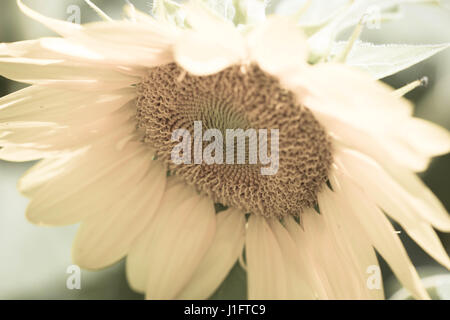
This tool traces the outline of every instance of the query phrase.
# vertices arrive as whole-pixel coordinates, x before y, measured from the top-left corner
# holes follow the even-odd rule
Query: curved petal
[[[188,30],[176,43],[174,47],[174,55],[176,62],[186,70],[192,74],[202,76],[216,73],[240,61],[241,57],[232,55],[224,49],[221,45],[211,41],[210,39],[206,39],[203,35]]]
[[[147,282],[149,266],[152,260],[148,253],[149,248],[154,236],[152,232],[153,228],[152,223],[149,223],[134,243],[127,257],[126,266],[126,272],[128,281],[131,287],[136,291],[143,293],[145,293]],[[161,206],[164,205],[165,210],[173,210],[183,202],[194,196],[195,194],[193,190],[173,177],[169,177],[167,180],[165,192],[161,201]],[[161,211],[157,210],[156,215]]]
[[[299,27],[292,21],[284,17],[279,17],[275,16],[267,19],[264,23],[257,27],[249,36],[248,40],[250,48],[251,60],[257,62],[260,67],[267,72],[281,77],[287,72],[291,72],[294,67],[300,72],[306,65],[308,54],[306,38]]]
[[[421,205],[423,202],[418,201],[408,193],[380,167],[373,161],[369,158],[355,152],[347,150],[342,150],[337,153],[336,157],[337,161],[345,171],[349,175],[359,183],[368,196],[386,212],[390,216],[395,220],[400,223],[407,233],[427,252],[435,259],[448,268],[450,268],[450,260],[438,237],[427,221],[424,217],[428,213],[423,211],[425,208]],[[450,225],[450,216],[447,214],[447,225]]]
[[[391,224],[382,212],[370,200],[363,191],[356,186],[350,179],[336,171],[336,175],[332,180],[333,190],[338,193],[338,197],[345,200],[351,210],[347,211],[361,224],[374,247],[388,263],[396,276],[401,282],[416,298],[425,299],[430,299],[425,289],[422,285],[416,270],[411,262],[403,245]]]
[[[143,177],[149,164],[152,160],[152,153],[139,144],[128,144],[123,150],[116,150],[115,145],[95,148],[68,159],[63,158],[59,161],[48,161],[49,167],[39,168],[45,171],[33,171],[32,176],[21,181],[22,191],[32,197],[27,209],[27,218],[34,223],[48,225],[63,225],[74,224],[91,215],[108,209],[111,199],[118,199],[123,195],[124,191],[134,187]],[[57,174],[47,169],[56,169]],[[116,174],[120,169],[120,175]]]
[[[339,215],[341,210],[336,202],[330,197],[322,195],[320,200],[321,214],[319,214],[312,209],[305,210],[302,214],[302,228],[292,219],[286,219],[287,229],[295,241],[300,255],[304,257],[306,272],[310,278],[317,297],[321,299],[371,299],[380,297],[380,292],[371,292],[366,285],[366,270],[369,265],[377,265],[373,250],[368,244],[364,234],[355,230],[351,230],[355,233],[351,238],[346,232],[350,226],[344,225],[342,221],[336,225],[329,215]],[[358,242],[353,242],[356,238]]]
[[[305,267],[305,275],[310,281],[316,297],[319,299],[337,299],[337,295],[333,290],[327,274],[324,269],[322,264],[317,263],[318,259],[317,255],[319,252],[317,242],[312,242],[311,232],[309,228],[304,230],[300,224],[295,221],[293,217],[289,217],[283,220],[290,235],[297,247],[298,253]],[[301,214],[312,214],[309,210]],[[316,235],[315,238],[320,237],[320,235]]]
[[[242,252],[245,239],[245,214],[239,210],[233,209],[228,209],[217,214],[217,230],[213,242],[205,256],[200,263],[191,280],[177,297],[179,299],[205,299],[212,295],[225,278]]]
[[[450,150],[450,133],[445,129],[429,121],[418,118],[412,118],[407,121],[401,122],[395,128],[395,132],[399,138],[405,141],[405,143],[409,145],[417,152],[427,156],[435,156],[448,153]]]
[[[360,299],[383,299],[384,295],[381,278],[379,282],[379,288],[367,286],[368,277],[367,270],[375,269],[380,270],[376,255],[369,238],[367,236],[363,227],[354,219],[344,201],[326,187],[324,190],[319,195],[319,203],[320,211],[331,232],[334,233],[335,239],[340,248],[341,255],[346,256],[347,261],[352,267],[346,270],[355,274],[360,279],[356,282],[361,286],[356,285],[354,288],[353,298]]]
[[[20,9],[24,14],[46,26],[50,29],[62,35],[69,34],[79,31],[82,27],[80,25],[72,23],[65,21],[49,18],[42,15],[32,10],[23,4],[22,0],[17,0],[17,4]]]
[[[102,56],[81,45],[68,41],[67,39],[54,37],[48,37],[31,40],[18,41],[10,43],[4,43],[0,44],[0,56],[21,57],[39,59],[69,59],[76,61],[92,62],[96,61],[98,62],[102,60]]]
[[[278,243],[270,227],[267,222],[266,218],[259,216],[251,215],[248,222],[248,227],[246,237],[246,253],[248,288],[248,299],[286,299],[288,295],[288,280],[286,269],[283,260],[283,256]]]
[[[5,77],[16,81],[33,84],[65,88],[89,90],[109,89],[109,90],[127,87],[139,81],[137,77],[128,75],[124,73],[117,67],[111,68],[100,67],[95,64],[82,64],[60,60],[48,59],[16,58],[5,57],[7,58],[0,58],[0,74]]]
[[[323,63],[301,70],[297,68],[296,72],[292,71],[282,79],[285,84],[297,92],[298,98],[314,112],[324,125],[345,143],[365,152],[371,147],[378,149],[382,143],[383,157],[386,152],[395,162],[406,166],[415,171],[422,171],[426,169],[432,156],[447,153],[450,149],[450,135],[448,131],[427,121],[412,117],[413,105],[404,98],[397,98],[390,87],[357,70],[339,64]],[[370,145],[367,146],[366,138],[359,138],[360,134],[370,139]],[[351,94],[344,94],[349,88],[353,88]]]
[[[122,106],[116,112],[92,119],[87,115],[78,114],[69,119],[62,119],[64,113],[57,109],[54,120],[61,122],[60,123],[36,121],[15,121],[0,123],[0,146],[16,145],[24,148],[37,149],[48,151],[72,151],[92,145],[99,141],[105,142],[112,144],[116,143],[126,137],[135,136],[136,130],[135,122],[132,118],[133,114],[133,109],[129,108],[132,103]],[[114,109],[114,104],[110,107]]]
[[[114,263],[123,258],[130,249],[132,243],[138,236],[149,222],[158,208],[165,189],[166,171],[164,167],[161,163],[154,161],[150,163],[150,167],[146,176],[127,192],[123,197],[116,199],[111,199],[111,204],[107,210],[96,213],[83,221],[77,233],[72,251],[73,262],[83,268],[92,269],[97,269],[105,267]]]
[[[138,291],[146,291],[146,298],[157,299],[166,299],[175,298],[189,281],[209,248],[214,238],[216,221],[213,202],[208,198],[200,196],[185,184],[181,183],[169,183],[168,188],[164,195],[155,217],[145,229],[130,251],[127,261],[127,276],[132,287]]]
[[[285,228],[275,219],[269,219],[259,216],[251,215],[248,222],[248,227],[246,241],[246,252],[248,279],[248,293],[249,299],[313,299],[316,297],[309,280],[303,271],[303,267],[294,242]]]
[[[127,21],[113,21],[92,23],[87,25],[80,25],[46,17],[32,10],[23,4],[22,1],[18,0],[18,4],[20,8],[25,14],[41,23],[71,41],[90,48],[89,49],[102,57],[96,60],[98,64],[115,64],[145,66],[150,67],[170,62],[172,61],[171,51],[170,49],[177,35],[177,30],[172,29],[161,23],[153,22],[139,23]],[[151,16],[148,21],[152,21]]]
[[[193,74],[198,75],[206,75],[218,72],[232,65],[242,61],[247,57],[244,38],[235,28],[232,24],[225,21],[215,16],[205,8],[190,1],[185,7],[187,12],[187,19],[195,31],[186,31],[178,38],[174,46],[174,55],[175,59],[184,69]]]
[[[409,148],[403,143],[399,143],[381,133],[374,134],[340,118],[322,111],[312,109],[315,116],[337,142],[362,152],[370,156],[386,167],[393,164],[404,167],[410,170],[417,172],[425,170],[428,166],[430,161],[430,157],[419,154]]]
[[[9,146],[4,146],[0,148],[0,160],[8,161],[13,162],[22,162],[33,161],[45,158],[45,157],[52,156],[48,152],[19,147],[17,146],[11,145]]]
[[[305,269],[304,262],[298,254],[297,248],[287,229],[276,219],[269,219],[268,223],[272,231],[278,242],[283,258],[288,279],[287,287],[288,291],[287,297],[290,299],[314,299],[318,296],[311,284],[311,279],[308,278]]]
[[[387,169],[390,174],[403,188],[406,191],[417,200],[416,205],[422,209],[418,211],[425,213],[421,216],[435,228],[444,232],[450,232],[450,227],[449,214],[444,206],[440,201],[418,176],[417,174],[405,168],[391,164]]]
[[[117,110],[133,99],[136,95],[135,88],[127,88],[102,92],[91,92],[81,93],[76,91],[72,91],[36,86],[31,86],[0,98],[0,124],[6,122],[10,123],[16,121],[39,122],[53,122],[61,125],[66,124],[77,124],[81,125],[101,118]]]

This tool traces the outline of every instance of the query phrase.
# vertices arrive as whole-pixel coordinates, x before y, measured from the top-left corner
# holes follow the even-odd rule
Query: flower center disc
[[[327,179],[328,171],[332,161],[331,146],[326,132],[308,109],[297,102],[293,93],[282,88],[278,80],[264,72],[258,67],[252,64],[244,73],[239,66],[230,67],[216,74],[208,76],[194,76],[188,74],[174,63],[150,69],[137,88],[137,116],[138,127],[144,131],[144,141],[156,150],[157,159],[165,162],[171,173],[180,177],[200,192],[209,196],[216,202],[241,209],[245,212],[259,214],[268,217],[297,216],[306,208],[314,206],[317,201],[317,194]],[[172,140],[172,133],[178,129],[186,129],[194,138],[194,121],[202,121],[203,134],[207,129],[217,129],[225,135],[226,129],[267,129],[267,151],[270,157],[271,130],[278,129],[279,135],[278,159],[279,167],[275,174],[263,175],[260,168],[269,166],[261,163],[230,164],[224,163],[177,164],[171,160],[171,151],[180,142]],[[256,142],[247,140],[246,159],[249,153],[248,144]]]

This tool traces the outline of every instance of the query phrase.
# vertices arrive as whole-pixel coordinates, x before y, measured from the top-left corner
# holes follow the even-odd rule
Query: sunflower
[[[432,156],[448,153],[450,149],[450,136],[443,128],[412,116],[412,105],[401,95],[422,83],[417,81],[403,88],[395,90],[345,63],[358,35],[361,23],[343,51],[322,54],[315,49],[313,40],[321,31],[300,28],[287,17],[273,16],[238,26],[197,2],[158,7],[159,16],[155,18],[138,11],[130,5],[125,8],[129,19],[114,21],[99,11],[106,21],[81,26],[43,16],[27,7],[19,0],[18,5],[25,14],[47,26],[62,36],[0,45],[0,75],[32,85],[2,98],[0,102],[0,159],[12,161],[40,160],[19,182],[19,190],[31,199],[26,214],[31,223],[57,226],[81,223],[72,250],[74,263],[85,269],[102,269],[126,257],[126,272],[130,286],[150,299],[206,299],[215,291],[238,260],[247,270],[249,299],[380,299],[384,297],[382,288],[368,285],[368,271],[378,268],[377,252],[386,260],[401,283],[415,298],[429,298],[389,218],[397,222],[429,255],[449,269],[450,261],[433,228],[450,232],[450,218],[444,207],[415,174],[426,169]],[[195,121],[202,121],[204,127],[222,130],[237,128],[279,129],[279,168],[274,175],[261,175],[258,165],[220,164],[175,164],[170,155],[177,142],[170,138],[175,129],[186,128],[191,131]],[[176,16],[167,14],[169,7],[177,12]]]

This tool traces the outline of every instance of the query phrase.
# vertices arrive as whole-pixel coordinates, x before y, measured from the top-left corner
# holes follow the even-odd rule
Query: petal
[[[95,148],[77,155],[66,162],[62,159],[59,163],[49,162],[49,168],[56,169],[59,174],[55,175],[44,166],[44,171],[50,174],[41,174],[40,170],[34,171],[31,177],[25,178],[25,183],[22,179],[20,186],[24,192],[32,197],[27,209],[27,217],[32,223],[48,225],[64,225],[76,223],[93,214],[107,210],[110,204],[111,199],[117,199],[122,197],[124,192],[135,186],[142,178],[148,165],[154,155],[139,143],[129,144],[121,150],[117,150],[114,144]]]
[[[72,23],[65,21],[49,18],[42,15],[32,10],[23,4],[22,0],[17,0],[17,4],[22,12],[26,15],[35,20],[43,24],[52,30],[58,33],[63,34],[67,34],[74,33],[82,29],[80,25]]]
[[[146,289],[148,276],[149,266],[153,258],[148,253],[152,241],[154,236],[152,222],[146,225],[145,229],[135,242],[127,257],[126,266],[126,272],[128,281],[131,287],[136,291],[144,293]],[[179,206],[183,202],[191,198],[195,195],[194,191],[174,177],[169,177],[167,180],[165,192],[161,201],[161,207],[165,208],[166,211],[172,211]],[[156,214],[157,216],[161,210],[157,210]]]
[[[416,171],[423,171],[428,166],[431,154],[424,152],[412,141],[410,133],[416,120],[412,118],[413,105],[405,99],[395,97],[391,88],[384,84],[359,71],[340,65],[327,63],[313,66],[302,70],[298,70],[283,78],[283,82],[297,93],[299,100],[309,107],[326,127],[345,143],[364,151],[371,148],[379,149],[381,144],[383,151],[396,162]],[[445,135],[429,128],[422,133],[416,133],[422,142],[430,136],[435,135],[439,137],[438,143],[432,148],[442,152],[445,148]],[[353,88],[351,94],[344,94],[349,88]],[[371,140],[367,146],[366,137]],[[360,132],[365,137],[360,139]],[[403,123],[408,125],[397,125]]]
[[[248,227],[246,237],[246,255],[247,267],[248,289],[248,299],[288,299],[288,279],[285,265],[283,260],[283,256],[278,243],[269,225],[264,217],[251,215],[248,222]]]
[[[325,63],[302,69],[295,68],[281,79],[285,85],[297,93],[298,99],[312,110],[320,122],[342,142],[366,153],[377,159],[388,156],[389,160],[405,166],[415,171],[423,171],[428,166],[431,154],[422,152],[410,143],[409,131],[399,127],[398,123],[411,123],[413,106],[405,99],[395,97],[390,87],[375,80],[360,71],[337,64]],[[351,94],[344,94],[349,88],[353,88]],[[424,134],[422,140],[431,134]]]
[[[134,88],[127,88],[105,92],[86,92],[81,94],[80,92],[57,89],[35,86],[31,86],[0,98],[0,123],[17,121],[42,122],[51,122],[65,125],[70,124],[82,125],[94,121],[112,113],[120,108],[133,99],[136,95]]]
[[[106,140],[117,142],[121,139],[129,136],[133,136],[136,132],[135,122],[132,118],[133,114],[132,103],[129,103],[113,113],[99,118],[90,119],[87,115],[80,114],[68,119],[62,119],[63,115],[57,109],[56,114],[53,120],[61,122],[61,124],[51,122],[33,121],[16,121],[0,123],[0,146],[16,145],[24,148],[35,149],[39,149],[49,151],[71,151],[92,145],[95,141]]]
[[[312,209],[305,210],[301,215],[303,231],[294,220],[286,221],[289,232],[295,241],[306,266],[306,273],[310,276],[314,290],[320,299],[364,299],[375,298],[380,295],[369,293],[366,284],[366,263],[378,265],[371,255],[374,250],[368,246],[364,236],[356,230],[351,230],[355,233],[354,238],[350,238],[345,232],[342,222],[338,225],[334,225],[330,218],[330,205],[334,206],[331,214],[337,215],[337,209],[332,199],[325,199],[322,195],[321,202],[323,213],[319,214]],[[352,243],[356,237],[360,243]],[[325,201],[332,202],[329,204],[324,204]],[[360,252],[364,255],[359,256]]]
[[[152,299],[170,298],[175,297],[190,279],[212,243],[215,231],[215,215],[213,202],[208,198],[198,196],[184,202],[172,212],[164,212],[162,207],[158,217],[154,223],[155,238],[152,247],[148,253],[152,259],[149,270],[146,297]],[[162,217],[163,215],[171,217]]]
[[[450,151],[450,133],[445,129],[431,122],[417,118],[412,118],[408,121],[400,122],[395,129],[395,133],[416,151],[427,156],[435,156],[445,154]]]
[[[274,16],[269,18],[260,26],[255,29],[249,36],[249,43],[251,54],[251,58],[264,70],[274,75],[280,76],[286,72],[291,71],[294,67],[300,72],[306,65],[308,54],[306,38],[303,34],[300,28],[296,26],[294,22],[284,17],[278,17]]]
[[[189,281],[209,248],[214,238],[216,221],[213,202],[209,198],[197,195],[192,189],[183,183],[169,184],[168,188],[161,201],[161,205],[157,212],[155,217],[137,240],[127,259],[127,275],[131,286],[139,291],[146,291],[146,298],[157,299],[166,299],[175,298]]]
[[[32,196],[42,187],[53,179],[54,179],[59,175],[64,173],[67,167],[70,167],[71,161],[80,159],[78,157],[86,151],[84,150],[79,150],[70,153],[66,153],[57,157],[46,158],[40,161],[28,170],[26,172],[19,181],[18,186],[19,191],[24,195],[28,197]]]
[[[311,279],[308,278],[305,269],[304,262],[298,254],[296,244],[284,226],[276,219],[269,219],[268,222],[279,244],[279,246],[283,256],[283,261],[285,265],[285,269],[287,274],[287,286],[288,292],[287,297],[290,299],[314,299],[317,297],[317,293],[313,289],[311,283]]]
[[[353,214],[354,219],[358,220],[364,229],[371,242],[375,248],[388,263],[396,276],[400,281],[416,298],[425,299],[429,299],[428,295],[421,283],[420,279],[403,246],[398,236],[390,223],[385,216],[355,184],[341,173],[340,175],[332,179],[333,190],[350,205],[349,213]]]
[[[226,21],[214,15],[199,4],[192,1],[185,5],[187,13],[187,18],[194,31],[186,31],[178,38],[174,48],[174,52],[175,60],[186,70],[191,73],[198,75],[206,75],[215,73],[220,71],[231,65],[238,63],[246,58],[245,42],[243,37],[235,28],[232,23]]]
[[[296,245],[286,229],[275,219],[268,219],[255,215],[251,215],[249,219],[246,241],[246,254],[248,277],[248,293],[249,299],[314,299],[316,296],[311,286],[310,280],[304,272],[304,267],[296,249]]]
[[[310,107],[321,109],[337,116],[342,115],[342,119],[347,119],[364,121],[364,123],[354,123],[363,129],[366,124],[371,124],[371,129],[377,125],[383,127],[386,123],[390,124],[394,123],[399,118],[403,118],[412,114],[413,107],[411,103],[405,99],[396,97],[392,94],[394,89],[383,83],[375,80],[365,73],[353,68],[344,65],[332,63],[323,63],[312,66],[302,74],[292,75],[292,82],[297,78],[298,82],[308,90],[313,97],[322,97],[324,104],[316,104]],[[372,117],[376,117],[377,121],[375,124]],[[347,94],[350,87],[351,89],[351,94]],[[339,110],[334,108],[338,104]]]
[[[31,149],[23,148],[16,146],[13,145],[9,146],[5,146],[0,149],[0,159],[5,161],[16,162],[23,162],[32,161],[44,158],[50,156],[50,154],[44,151],[33,150]]]
[[[416,206],[423,209],[418,210],[419,213],[423,213],[422,217],[437,229],[446,232],[450,232],[450,219],[449,214],[444,206],[440,201],[418,176],[418,175],[402,167],[392,165],[386,169],[390,174],[401,186],[406,191],[417,201]]]
[[[358,127],[353,124],[333,115],[317,110],[313,110],[314,115],[322,125],[323,125],[336,141],[366,154],[379,162],[385,167],[394,164],[405,167],[416,172],[425,170],[429,164],[430,160],[429,156],[424,156],[415,152],[403,144],[397,143],[391,138],[387,137],[382,133],[373,134],[367,130]]]
[[[97,63],[101,61],[102,57],[98,54],[81,45],[71,42],[63,38],[49,37],[47,38],[43,38],[32,40],[19,41],[10,43],[4,43],[0,44],[0,56],[19,57],[41,59],[67,59],[86,62],[95,60]]]
[[[69,40],[88,48],[92,51],[101,56],[102,64],[113,64],[134,65],[151,67],[156,65],[171,62],[171,57],[170,48],[177,34],[176,30],[170,29],[165,24],[153,22],[139,23],[127,21],[113,21],[92,23],[84,26],[46,17],[34,11],[27,7],[19,0],[18,4],[21,10],[27,15],[40,22]]]
[[[105,267],[114,263],[123,258],[130,249],[133,242],[143,230],[147,224],[151,219],[159,206],[165,187],[166,175],[166,171],[161,163],[154,161],[150,163],[150,167],[147,174],[121,198],[115,199],[111,199],[111,204],[107,210],[94,214],[83,221],[78,231],[76,236],[72,253],[74,263],[84,268],[91,269],[97,269]]]
[[[82,32],[67,37],[68,40],[84,46],[102,56],[105,64],[110,63],[119,64],[127,66],[148,67],[152,67],[172,62],[172,46],[179,34],[177,29],[170,28],[161,22],[151,24],[126,21],[111,21],[109,22],[98,22],[89,24],[83,26]]]
[[[367,236],[363,227],[354,218],[349,212],[348,206],[346,206],[343,200],[327,188],[319,194],[319,203],[320,211],[334,236],[335,236],[336,242],[340,247],[341,255],[346,256],[347,262],[350,263],[354,274],[359,276],[359,287],[356,282],[355,291],[353,297],[357,299],[384,299],[384,294],[380,278],[380,288],[370,288],[367,284],[367,280],[368,276],[367,271],[374,267],[379,269],[379,264],[370,240]]]
[[[238,63],[242,58],[238,56],[234,56],[225,50],[220,44],[213,42],[202,35],[195,32],[188,31],[178,40],[174,47],[174,56],[177,63],[190,73],[199,76],[213,74],[218,72],[234,64]]]
[[[355,179],[368,196],[384,210],[389,215],[395,220],[400,223],[407,233],[427,252],[436,260],[448,268],[450,268],[450,260],[438,237],[427,221],[424,217],[424,209],[423,202],[418,201],[404,190],[401,186],[373,161],[369,158],[355,152],[344,150],[337,154],[338,163],[341,163],[346,173]],[[450,216],[447,215],[448,223],[450,223]]]
[[[289,217],[283,220],[290,235],[297,247],[298,253],[305,267],[305,276],[309,278],[316,297],[323,300],[328,299],[337,299],[337,295],[334,293],[324,268],[323,269],[323,264],[318,264],[318,255],[320,252],[318,242],[313,242],[310,236],[311,231],[307,230],[303,230],[299,223],[296,222],[293,217]],[[309,210],[302,213],[303,216],[307,214],[312,214]],[[316,234],[316,238],[322,236]]]
[[[177,299],[205,299],[212,295],[223,281],[235,263],[242,252],[245,239],[245,214],[235,209],[229,209],[217,214],[217,230],[213,241],[205,256],[200,263],[192,278],[186,286],[178,296]]]
[[[102,89],[115,89],[127,87],[139,81],[136,77],[130,76],[123,73],[117,67],[113,68],[102,67],[94,64],[83,64],[72,62],[67,62],[62,60],[46,59],[18,58],[0,58],[0,74],[5,77],[13,80],[26,83],[65,88],[69,86],[72,88],[95,90]]]

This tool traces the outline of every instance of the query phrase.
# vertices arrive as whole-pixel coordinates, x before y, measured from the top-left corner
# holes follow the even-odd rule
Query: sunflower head
[[[208,76],[199,76],[191,75],[175,64],[152,68],[138,85],[137,114],[138,127],[144,130],[144,141],[154,148],[157,158],[165,162],[169,170],[174,174],[181,177],[200,192],[211,197],[214,201],[249,212],[269,217],[274,216],[299,215],[303,210],[317,204],[317,193],[327,179],[327,175],[331,162],[331,145],[325,130],[306,107],[301,105],[293,93],[283,88],[275,77],[271,76],[254,64],[244,69],[237,65],[229,67],[221,72]],[[196,163],[193,155],[189,155],[188,164],[174,164],[171,155],[178,141],[174,142],[172,136],[177,129],[185,128],[194,138],[194,123],[197,121],[202,123],[202,130],[214,129],[219,130],[228,143],[230,132],[226,130],[238,129],[247,131],[245,145],[236,145],[231,156],[225,152],[226,146],[215,152],[221,152],[218,163]],[[255,154],[257,148],[264,154],[271,150],[273,160],[276,152],[279,157],[275,174],[261,174],[261,167],[269,164],[258,161],[249,161],[249,154]],[[280,133],[273,141],[267,136],[256,135],[259,130],[276,130]],[[239,150],[246,154],[243,162],[237,163]],[[193,140],[190,150],[195,148]]]

